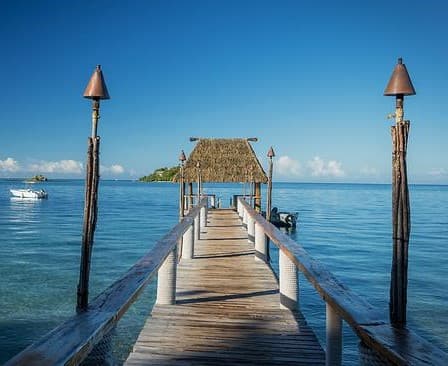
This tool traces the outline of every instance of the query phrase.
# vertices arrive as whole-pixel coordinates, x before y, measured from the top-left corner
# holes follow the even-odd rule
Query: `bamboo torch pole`
[[[390,297],[389,310],[390,320],[393,325],[399,327],[403,327],[406,323],[407,292],[408,272],[408,253],[409,239],[411,226],[409,193],[408,189],[406,156],[410,122],[405,120],[403,107],[405,95],[414,95],[415,91],[406,68],[400,57],[391,78],[383,95],[391,96],[395,96],[396,100],[395,119],[395,125],[391,127],[392,143],[393,147],[392,154],[392,196],[393,252],[391,272]]]
[[[185,193],[184,172],[184,165],[186,158],[184,151],[182,149],[180,156],[179,155],[180,167],[180,178],[179,182],[180,186],[179,209],[179,216],[180,220],[184,217],[185,207]]]
[[[100,65],[98,65],[89,82],[84,93],[84,97],[92,100],[92,130],[91,137],[88,138],[88,148],[86,168],[86,184],[84,214],[81,254],[79,282],[77,289],[77,312],[81,312],[86,310],[88,306],[89,286],[89,279],[91,260],[94,232],[96,227],[97,217],[97,206],[99,175],[99,153],[100,139],[97,135],[97,127],[99,118],[100,100],[110,98],[105,84]]]
[[[267,200],[266,217],[267,221],[271,221],[272,200],[272,185],[273,165],[273,157],[275,157],[274,149],[271,146],[266,156],[269,158],[269,166],[268,179],[267,196]]]

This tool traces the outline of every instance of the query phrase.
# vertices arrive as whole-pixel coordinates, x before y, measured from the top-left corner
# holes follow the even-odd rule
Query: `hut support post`
[[[193,208],[194,203],[193,202],[194,198],[193,193],[193,183],[191,182],[189,182],[189,208],[190,210],[192,206]]]
[[[175,296],[176,292],[176,283],[177,261],[177,245],[172,251],[171,251],[158,271],[157,296],[157,303],[163,305],[174,305],[176,300]]]
[[[257,212],[261,212],[261,183],[257,182],[259,183],[254,183],[255,185],[255,194],[254,207]]]
[[[262,226],[258,223],[256,223],[255,226],[255,258],[256,260],[260,260],[266,262],[267,260],[267,238],[265,234]]]
[[[99,100],[92,100],[92,136],[88,138],[88,148],[86,168],[86,184],[83,229],[80,268],[79,282],[77,289],[77,306],[76,308],[78,312],[85,311],[88,305],[89,289],[89,279],[93,242],[97,219],[97,204],[99,176],[99,156],[100,138],[96,135],[99,116],[99,109],[100,105]]]
[[[326,366],[340,366],[342,363],[342,320],[340,316],[335,312],[331,306],[327,302],[326,307]]]
[[[399,94],[396,98],[396,125],[391,127],[392,141],[393,145],[392,162],[392,212],[393,234],[393,253],[391,274],[390,297],[389,310],[391,323],[400,327],[405,325],[406,321],[407,287],[408,267],[408,251],[410,230],[411,226],[410,217],[410,207],[407,177],[407,170],[406,157],[408,137],[410,126],[409,121],[403,121],[403,96]]]
[[[293,310],[297,309],[298,305],[298,272],[296,267],[292,261],[280,250],[279,253],[279,270],[280,276],[279,280],[280,294],[280,308]]]
[[[192,259],[194,256],[194,224],[193,224],[191,225],[190,225],[186,232],[184,234],[182,238],[183,245],[182,246],[182,259]]]

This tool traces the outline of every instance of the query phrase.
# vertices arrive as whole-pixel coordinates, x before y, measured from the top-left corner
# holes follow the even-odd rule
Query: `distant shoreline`
[[[274,181],[273,184],[285,184],[318,185],[367,185],[390,186],[392,183],[380,183],[358,182],[296,182]],[[179,183],[168,181],[161,181],[143,182],[136,179],[111,179],[101,178],[101,181],[114,182],[114,181],[123,182],[133,182],[149,184],[156,183],[164,183],[177,184]],[[48,183],[62,181],[84,181],[84,178],[48,178],[47,182],[38,182],[41,183]],[[436,186],[447,187],[448,183],[409,183],[410,186]],[[24,182],[28,179],[24,177],[20,178],[9,178],[1,177],[0,181],[5,181]],[[204,182],[204,184],[244,184],[242,183],[221,183],[223,182],[216,183],[212,183]]]

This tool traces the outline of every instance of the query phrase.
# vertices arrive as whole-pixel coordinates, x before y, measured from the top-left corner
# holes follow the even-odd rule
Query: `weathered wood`
[[[406,155],[409,127],[409,121],[400,121],[396,125],[391,127],[392,141],[393,145],[392,162],[392,213],[393,235],[393,254],[391,272],[390,299],[389,307],[390,319],[395,326],[403,326],[406,322],[407,294],[408,251],[410,230],[410,208],[407,178]]]
[[[242,227],[241,222],[234,210],[209,210],[209,224],[197,244],[195,259],[187,261],[181,261],[178,267],[177,298],[177,306],[155,306],[142,331],[126,364],[130,365],[155,364],[184,365],[225,365],[229,364],[266,365],[324,365],[324,354],[312,331],[306,324],[301,314],[297,312],[283,311],[279,309],[279,293],[277,281],[264,262],[253,260],[253,248],[245,238],[246,231]]]
[[[257,182],[255,183],[254,184],[255,190],[254,195],[255,193],[254,203],[254,207],[257,212],[261,212],[261,183]]]
[[[448,354],[438,348],[406,328],[402,330],[392,327],[374,307],[365,300],[361,298],[342,283],[322,264],[314,259],[297,243],[288,236],[266,221],[262,216],[251,209],[247,202],[240,200],[247,214],[252,216],[262,226],[265,233],[278,248],[290,258],[313,286],[323,299],[343,319],[349,324],[361,340],[367,345],[372,347],[383,357],[393,365],[448,365]]]
[[[267,196],[266,216],[267,221],[270,221],[271,217],[272,203],[272,186],[273,166],[273,162],[272,157],[270,157],[269,162],[269,172],[268,177]]]
[[[193,190],[193,183],[191,182],[189,182],[189,208],[190,210],[192,206],[193,208],[194,203]]]
[[[86,182],[83,232],[81,250],[80,270],[79,281],[77,289],[77,311],[83,311],[87,308],[89,293],[89,279],[91,259],[93,243],[94,233],[96,227],[97,217],[97,205],[99,174],[99,137],[90,137],[88,140],[88,149],[86,169]]]
[[[448,355],[444,352],[427,341],[411,330],[406,327],[399,328],[391,326],[390,324],[380,324],[376,325],[362,325],[357,332],[359,337],[363,340],[365,344],[369,346],[382,356],[387,356],[387,360],[393,365],[424,365],[428,366],[437,365],[443,366],[448,364]]]
[[[117,323],[129,307],[138,297],[156,273],[168,255],[177,244],[178,240],[192,224],[194,216],[198,215],[201,205],[207,204],[204,199],[200,205],[192,209],[190,213],[161,239],[156,243],[154,247],[133,266],[118,280],[91,302],[86,311],[75,315],[51,331],[10,360],[4,365],[22,365],[26,366],[43,365],[77,365],[85,358],[93,348]]]

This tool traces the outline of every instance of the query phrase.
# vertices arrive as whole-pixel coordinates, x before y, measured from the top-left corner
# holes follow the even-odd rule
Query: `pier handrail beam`
[[[238,202],[244,210],[244,214],[252,218],[262,229],[271,242],[278,247],[279,251],[288,258],[313,286],[327,304],[327,315],[339,317],[348,323],[355,332],[360,340],[368,347],[374,350],[385,361],[392,365],[448,365],[448,354],[424,339],[408,328],[395,328],[369,303],[357,295],[341,282],[321,263],[310,256],[303,247],[294,241],[287,235],[278,229],[257,212],[243,198],[238,198]],[[331,346],[327,345],[327,351]]]
[[[137,299],[141,293],[161,267],[167,257],[175,248],[185,232],[193,225],[194,218],[200,214],[201,209],[207,205],[207,199],[205,196],[184,218],[156,243],[154,247],[126,272],[123,276],[95,298],[88,306],[87,310],[71,317],[37,341],[8,361],[4,366],[19,365],[78,365],[87,357],[96,344],[113,329],[127,310]]]

